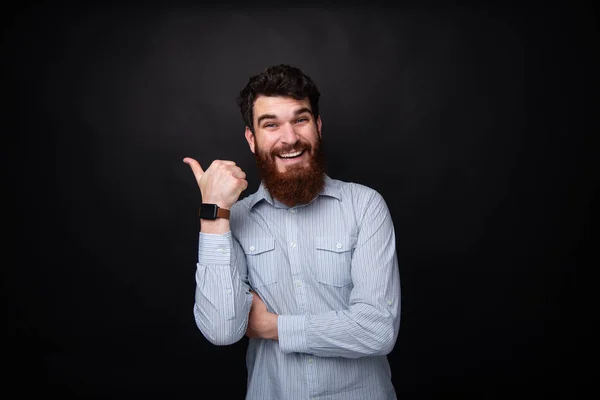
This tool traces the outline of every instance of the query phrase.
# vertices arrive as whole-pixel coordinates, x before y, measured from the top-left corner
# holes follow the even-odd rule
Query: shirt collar
[[[319,196],[329,196],[341,200],[341,193],[338,182],[333,180],[325,173],[325,182],[324,187]],[[263,199],[273,206],[275,203],[271,195],[266,188],[262,180],[258,189],[255,193],[249,205],[250,210]]]

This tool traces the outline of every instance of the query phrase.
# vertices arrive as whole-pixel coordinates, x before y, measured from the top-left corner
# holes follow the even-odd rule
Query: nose
[[[280,139],[281,142],[285,144],[289,144],[291,145],[295,144],[298,140],[298,136],[292,124],[288,123],[282,125],[280,129],[281,134]]]

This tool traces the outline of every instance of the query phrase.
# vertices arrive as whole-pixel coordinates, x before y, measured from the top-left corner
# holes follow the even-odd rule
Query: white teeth
[[[303,151],[296,151],[298,152],[283,154],[281,154],[280,157],[285,158],[290,158],[295,157],[303,153],[301,152]]]

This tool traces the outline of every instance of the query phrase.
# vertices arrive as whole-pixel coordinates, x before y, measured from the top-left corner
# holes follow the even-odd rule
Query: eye
[[[299,123],[306,122],[308,121],[308,117],[301,117],[297,119],[296,122]]]
[[[262,126],[265,128],[271,128],[276,127],[276,124],[274,123],[267,123]]]

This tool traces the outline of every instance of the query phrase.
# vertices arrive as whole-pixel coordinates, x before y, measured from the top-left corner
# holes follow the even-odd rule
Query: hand
[[[187,157],[182,160],[190,166],[195,177],[204,203],[208,203],[217,204],[220,208],[230,209],[233,204],[237,201],[240,195],[247,187],[246,174],[232,161],[216,160],[212,162],[208,169],[204,171],[198,162],[194,158]]]
[[[260,338],[278,340],[277,321],[278,315],[268,311],[266,305],[259,296],[255,292],[251,290],[253,297],[251,308],[249,315],[248,324],[246,334],[249,338]]]

